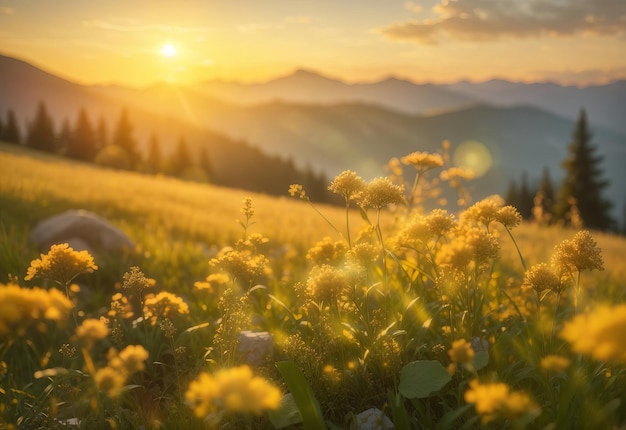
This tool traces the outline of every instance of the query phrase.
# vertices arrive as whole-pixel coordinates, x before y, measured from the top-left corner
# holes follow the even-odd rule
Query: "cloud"
[[[576,85],[580,86],[593,85],[600,85],[610,83],[619,80],[626,80],[626,67],[620,67],[609,69],[587,69],[575,71],[571,70],[556,71],[552,70],[537,70],[530,73],[537,81],[552,81],[567,85]]]
[[[414,13],[418,13],[422,11],[423,9],[424,8],[420,5],[412,1],[406,1],[404,4],[404,8]]]
[[[206,33],[212,30],[207,27],[194,27],[176,26],[153,24],[144,24],[131,20],[120,20],[116,21],[93,19],[95,20],[84,20],[82,23],[84,27],[97,28],[113,31],[122,32],[136,32],[159,31],[167,33]]]
[[[15,14],[15,9],[10,7],[0,7],[0,15],[11,15]]]
[[[503,37],[522,38],[550,35],[559,36],[572,36],[580,34],[611,35],[626,35],[626,1],[622,0],[443,0],[432,8],[436,18],[425,20],[414,20],[393,24],[377,31],[392,39],[412,40],[419,43],[434,44],[446,39],[478,41],[499,39]]]

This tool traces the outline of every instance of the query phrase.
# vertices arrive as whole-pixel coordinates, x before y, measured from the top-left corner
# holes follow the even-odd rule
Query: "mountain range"
[[[145,144],[153,132],[163,145],[171,147],[181,135],[192,145],[213,145],[208,140],[222,139],[222,144],[257,150],[269,155],[291,159],[296,165],[332,176],[347,168],[367,178],[385,174],[382,167],[392,157],[400,157],[414,151],[438,151],[443,140],[450,140],[453,149],[468,141],[478,142],[491,154],[492,164],[486,174],[474,182],[474,198],[505,191],[511,180],[519,180],[524,173],[536,182],[545,167],[549,168],[553,179],[559,180],[562,175],[560,164],[566,156],[576,119],[581,109],[585,109],[595,145],[603,159],[604,176],[611,182],[607,195],[619,209],[626,201],[626,168],[626,82],[620,81],[606,85],[581,88],[550,83],[530,84],[500,81],[478,83],[462,82],[442,85],[420,84],[397,78],[368,83],[348,83],[305,70],[263,83],[249,84],[219,81],[209,81],[190,86],[163,84],[141,89],[133,89],[120,86],[83,86],[61,79],[16,58],[0,56],[0,114],[9,108],[25,121],[33,118],[38,103],[43,100],[58,123],[65,119],[74,121],[80,108],[85,108],[94,120],[101,116],[114,125],[122,107],[127,109],[139,141]]]

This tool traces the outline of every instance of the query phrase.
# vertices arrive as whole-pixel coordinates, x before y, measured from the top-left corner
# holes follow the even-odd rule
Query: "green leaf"
[[[473,366],[476,371],[477,371],[483,368],[488,365],[489,359],[489,353],[486,351],[480,351],[476,353],[475,354],[473,360]]]
[[[291,393],[301,415],[304,429],[309,430],[326,430],[319,404],[308,382],[298,367],[293,362],[283,361],[276,364]]]
[[[278,429],[302,422],[302,417],[292,394],[288,393],[281,398],[280,404],[278,410],[269,410],[268,416],[274,428]]]
[[[439,361],[433,360],[421,360],[410,363],[403,367],[400,377],[399,391],[405,397],[411,399],[428,397],[442,388],[452,379],[447,370]]]
[[[459,408],[452,410],[448,412],[441,418],[437,424],[436,430],[443,430],[457,428],[458,426],[457,420],[472,408],[473,404],[465,404]]]

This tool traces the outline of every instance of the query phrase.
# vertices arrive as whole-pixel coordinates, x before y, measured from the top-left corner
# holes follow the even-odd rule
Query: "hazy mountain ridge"
[[[581,108],[585,108],[592,123],[598,126],[612,129],[626,134],[626,81],[617,81],[609,84],[579,88],[572,86],[563,86],[552,83],[538,83],[528,84],[511,82],[500,80],[492,80],[481,83],[474,83],[462,82],[446,86],[455,91],[463,93],[479,101],[500,106],[509,106],[525,104],[541,108],[550,112],[572,119],[576,118]]]
[[[341,81],[328,78],[307,70],[299,69],[292,74],[263,83],[253,84],[226,83],[219,81],[206,82],[192,87],[195,91],[232,103],[248,105],[265,103],[276,101],[311,104],[367,103],[407,113],[420,114],[445,109],[465,107],[476,103],[474,98],[434,85],[417,85],[405,80],[391,77],[378,82],[349,84]]]
[[[398,157],[417,150],[434,151],[439,149],[443,140],[450,140],[454,148],[466,141],[475,140],[485,145],[493,156],[492,170],[474,183],[476,199],[491,193],[504,193],[511,179],[519,180],[522,172],[528,172],[530,179],[537,179],[544,167],[549,167],[553,178],[558,179],[561,174],[560,164],[566,155],[575,121],[538,108],[529,103],[519,106],[496,106],[496,96],[486,91],[483,98],[490,97],[488,105],[468,95],[453,99],[464,103],[464,107],[450,108],[434,96],[426,98],[431,108],[437,104],[444,113],[424,115],[411,114],[400,108],[389,109],[382,103],[355,101],[331,102],[338,94],[322,94],[320,83],[327,88],[356,88],[362,93],[363,88],[413,88],[415,84],[393,78],[371,84],[345,84],[310,72],[302,71],[275,81],[250,87],[251,95],[261,87],[267,95],[274,91],[271,101],[247,105],[230,103],[197,87],[177,87],[163,84],[140,90],[121,87],[83,87],[64,81],[63,85],[31,74],[14,74],[8,77],[3,73],[5,57],[0,57],[0,94],[13,85],[22,89],[11,93],[11,97],[0,97],[0,113],[19,104],[25,107],[18,117],[33,118],[38,100],[47,101],[56,118],[66,117],[73,121],[82,102],[111,111],[110,127],[114,125],[122,106],[129,108],[131,120],[136,128],[139,139],[147,139],[151,132],[155,132],[164,146],[173,145],[179,136],[185,136],[192,145],[207,144],[208,136],[220,136],[222,148],[232,146],[231,157],[239,144],[229,140],[244,141],[270,155],[292,158],[299,167],[310,167],[331,176],[345,169],[351,169],[368,178],[384,174],[382,167],[391,157]],[[612,182],[609,196],[619,208],[626,200],[626,191],[619,185],[626,181],[626,135],[599,127],[593,112],[588,109],[588,117],[594,143],[605,158],[606,177]],[[291,97],[303,96],[303,81],[313,82],[315,91],[307,90],[317,97],[317,102],[280,101],[278,88],[291,88]],[[73,95],[73,107],[60,103],[58,93]],[[220,82],[223,87],[247,88],[241,84]],[[497,86],[505,90],[519,84],[500,82]],[[437,86],[424,86],[418,90],[431,89],[442,95]],[[388,100],[394,100],[393,91],[388,91]],[[607,90],[603,87],[594,87],[593,91]],[[456,94],[447,88],[444,94]]]
[[[196,91],[232,103],[249,105],[269,102],[277,100],[307,104],[363,103],[373,104],[411,114],[436,114],[442,111],[457,110],[479,104],[493,104],[497,106],[530,105],[573,120],[577,117],[581,108],[585,108],[592,122],[626,134],[626,123],[623,119],[626,109],[626,81],[618,81],[610,84],[582,87],[564,86],[553,83],[525,83],[497,80],[475,83],[464,81],[453,84],[419,84],[394,77],[375,82],[349,84],[340,80],[329,78],[312,71],[300,69],[289,75],[262,83],[244,84],[232,82],[210,81],[191,87]]]

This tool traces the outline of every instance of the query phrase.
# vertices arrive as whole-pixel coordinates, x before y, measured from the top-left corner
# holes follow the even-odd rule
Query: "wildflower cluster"
[[[32,261],[24,279],[28,281],[37,278],[48,280],[55,281],[62,285],[68,285],[74,278],[83,273],[92,272],[98,269],[91,255],[86,251],[76,251],[66,243],[52,246],[47,254],[41,254],[41,258]]]
[[[486,424],[496,420],[508,420],[515,421],[526,418],[526,419],[538,416],[540,412],[539,408],[527,394],[516,391],[512,391],[508,385],[503,383],[487,383],[481,384],[474,380],[470,382],[470,389],[466,391],[464,397],[466,402],[473,403],[478,413],[481,417],[481,423]]]
[[[163,291],[155,295],[147,296],[144,302],[143,314],[147,321],[150,321],[151,325],[155,325],[159,318],[173,318],[179,315],[185,315],[189,313],[189,306],[181,297],[169,292]]]
[[[572,349],[576,352],[591,355],[595,360],[621,364],[626,364],[626,304],[612,306],[600,306],[588,313],[575,316],[572,320],[566,323],[560,333],[561,337],[570,343]]]
[[[98,390],[104,393],[111,398],[117,397],[121,394],[128,379],[134,373],[143,371],[145,367],[144,361],[148,359],[149,353],[142,345],[130,345],[118,353],[116,349],[111,349],[108,354],[109,360],[108,365],[102,368],[98,369],[94,375],[94,381]]]
[[[280,390],[263,378],[253,375],[252,370],[247,365],[228,369],[221,369],[213,374],[202,372],[196,379],[192,381],[185,395],[186,402],[192,409],[197,417],[202,418],[214,423],[221,419],[222,414],[235,413],[243,413],[260,414],[264,411],[278,408],[282,395]]]
[[[45,333],[48,329],[47,321],[62,324],[66,322],[73,308],[73,303],[69,301],[65,295],[56,289],[45,290],[37,287],[33,288],[23,288],[14,284],[0,284],[0,337],[25,336],[33,329]]]
[[[390,162],[391,176],[365,181],[353,171],[341,172],[327,188],[345,200],[345,226],[336,227],[326,217],[336,236],[325,233],[307,248],[272,243],[262,234],[249,231],[256,213],[250,197],[243,198],[239,223],[245,231],[228,246],[202,248],[205,273],[168,291],[133,265],[108,292],[109,303],[100,303],[101,290],[97,290],[98,305],[83,309],[69,299],[75,276],[97,269],[89,255],[61,245],[32,263],[27,278],[41,277],[66,286],[66,295],[57,290],[0,285],[0,340],[0,382],[0,427],[59,428],[73,425],[66,417],[78,417],[82,428],[190,427],[237,428],[335,427],[354,428],[361,422],[376,423],[383,428],[467,428],[475,426],[494,428],[620,428],[624,417],[623,384],[626,368],[625,308],[616,294],[612,305],[602,304],[602,296],[590,293],[583,272],[605,268],[600,248],[587,230],[558,245],[549,261],[526,265],[512,231],[522,223],[519,212],[496,195],[471,204],[463,188],[468,173],[450,166],[449,144],[444,144],[444,154],[416,152]],[[426,199],[445,200],[439,188],[446,183],[458,188],[459,208],[426,209]],[[314,207],[302,186],[293,184],[288,192]],[[507,243],[515,248],[522,265],[506,262]],[[351,225],[350,218],[357,208],[362,226]],[[413,185],[404,178],[406,167],[415,175]]]

